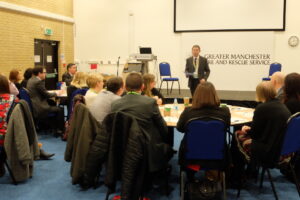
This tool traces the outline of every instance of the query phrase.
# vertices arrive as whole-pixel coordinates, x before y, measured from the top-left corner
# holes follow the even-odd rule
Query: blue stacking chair
[[[29,92],[26,88],[22,88],[19,90],[19,94],[20,98],[21,99],[25,100],[28,104],[32,113],[33,113],[33,108],[29,93]]]
[[[180,87],[179,78],[175,77],[172,77],[171,75],[170,64],[166,62],[163,62],[159,64],[159,68],[160,72],[161,82],[160,86],[159,91],[161,90],[162,84],[164,81],[167,83],[167,94],[169,94],[168,86],[168,82],[172,82],[171,89],[170,93],[172,93],[172,90],[174,81],[177,81],[178,83],[179,95],[180,93]]]
[[[68,119],[70,119],[70,116],[73,110],[73,100],[76,95],[80,94],[84,96],[85,96],[85,95],[88,90],[88,88],[81,88],[83,89],[78,89],[73,92],[71,96],[71,101],[69,102],[68,115]]]
[[[199,164],[201,167],[201,169],[208,170],[217,170],[222,171],[223,183],[223,191],[224,199],[226,199],[225,172],[228,163],[227,159],[227,155],[228,150],[226,138],[228,128],[223,120],[218,118],[208,117],[203,117],[201,118],[196,118],[191,120],[186,124],[185,133],[184,139],[186,143],[186,148],[185,159],[186,163],[191,164]],[[186,182],[186,176],[185,171],[187,170],[186,167],[182,167],[180,175],[180,191],[182,198],[180,199],[184,199],[184,194]]]
[[[279,71],[280,73],[282,66],[280,63],[272,63],[270,66],[269,70],[269,74],[268,77],[265,77],[261,79],[264,81],[270,81],[271,78],[270,78],[274,73]]]

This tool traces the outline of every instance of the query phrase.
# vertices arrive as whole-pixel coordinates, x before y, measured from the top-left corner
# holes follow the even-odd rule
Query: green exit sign
[[[44,34],[47,35],[53,35],[53,30],[49,28],[45,28],[44,30]]]

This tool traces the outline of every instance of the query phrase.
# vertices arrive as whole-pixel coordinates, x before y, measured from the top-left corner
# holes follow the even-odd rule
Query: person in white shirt
[[[86,104],[87,106],[91,105],[98,94],[103,88],[103,78],[101,74],[90,74],[87,79],[86,82],[89,89],[86,94],[85,96]]]
[[[107,84],[107,90],[105,91],[100,92],[94,100],[94,101],[91,105],[87,105],[90,110],[91,113],[100,124],[103,120],[106,116],[108,114],[111,112],[111,103],[116,100],[120,98],[124,91],[124,84],[122,78],[118,77],[113,77],[108,80],[106,86]]]

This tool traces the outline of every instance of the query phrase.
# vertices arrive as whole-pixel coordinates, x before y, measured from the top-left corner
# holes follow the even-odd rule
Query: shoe
[[[42,149],[40,149],[40,160],[48,160],[56,154],[53,153],[51,154],[47,153]]]

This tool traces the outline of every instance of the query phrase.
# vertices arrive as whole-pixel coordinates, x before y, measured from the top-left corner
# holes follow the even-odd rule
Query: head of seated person
[[[0,95],[5,94],[10,94],[9,82],[8,81],[7,77],[3,76],[5,75],[0,74]]]
[[[216,92],[214,85],[210,82],[203,82],[205,83],[198,84],[198,85],[193,96],[192,103],[192,109],[211,108],[215,108],[220,106],[220,100]]]
[[[276,91],[275,88],[271,82],[267,81],[262,81],[264,82],[259,83],[256,88],[256,101],[259,102],[263,102],[261,103],[267,102],[271,100],[275,99],[276,95]]]
[[[285,75],[283,72],[276,72],[271,76],[271,80],[270,80],[276,90],[277,90],[283,87],[284,83]]]
[[[150,97],[153,97],[152,91],[151,91],[155,86],[155,76],[152,74],[145,74],[144,76],[143,74],[144,86],[143,92],[146,93],[144,94]]]
[[[97,94],[98,93],[103,89],[103,78],[101,74],[97,73],[96,74],[92,74],[88,75],[87,79],[86,80],[87,85],[90,91],[91,91]]]
[[[132,92],[141,93],[144,87],[143,78],[140,73],[133,72],[129,74],[126,79],[125,85],[127,92]]]
[[[23,76],[23,81],[21,82],[26,81],[27,81],[32,77],[33,73],[33,68],[27,68],[24,73]],[[26,84],[23,84],[25,85],[21,85],[24,87],[26,87]]]
[[[35,76],[41,80],[45,80],[46,76],[46,70],[45,68],[41,66],[36,66],[38,67],[33,68],[32,72],[34,76]]]
[[[72,85],[77,88],[82,88],[87,87],[87,85],[86,80],[87,76],[85,72],[76,72],[72,81],[71,84]]]
[[[77,71],[77,66],[73,63],[69,63],[67,66],[67,72],[71,75],[73,76],[73,74],[74,76]]]
[[[115,94],[116,95],[121,96],[123,94],[124,90],[124,83],[122,78],[120,77],[113,77],[109,79],[106,84],[107,87],[107,91],[109,91]]]
[[[19,70],[15,69],[13,69],[10,71],[9,78],[9,79],[12,83],[17,84],[22,80],[22,76]]]
[[[294,99],[300,101],[300,74],[296,73],[291,73],[287,75],[284,82],[284,92],[285,102],[286,102],[291,99]]]

